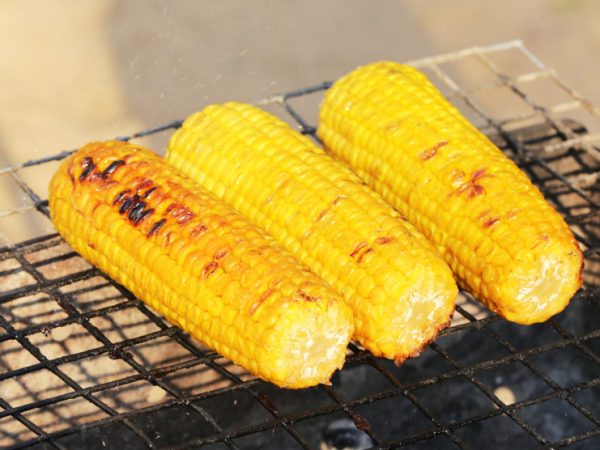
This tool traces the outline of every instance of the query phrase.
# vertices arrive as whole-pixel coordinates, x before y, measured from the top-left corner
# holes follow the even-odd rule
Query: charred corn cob
[[[461,286],[470,291],[491,309],[510,320],[525,324],[543,321],[562,310],[581,284],[582,254],[568,226],[521,170],[462,116],[417,69],[392,62],[379,62],[357,69],[336,82],[327,93],[321,108],[318,135],[328,151],[351,166],[367,183],[405,216],[436,245],[454,271]]]
[[[345,296],[354,313],[356,328],[354,338],[374,354],[394,359],[399,363],[416,354],[448,322],[453,310],[457,289],[450,270],[424,237],[349,170],[333,160],[309,140],[280,120],[256,107],[238,102],[220,105],[213,105],[189,117],[171,139],[166,157],[168,161],[268,231],[298,258]]]
[[[327,381],[335,369],[342,366],[353,326],[351,311],[332,289],[275,243],[264,232],[248,222],[232,209],[190,180],[181,175],[154,153],[128,143],[107,142],[89,144],[64,161],[50,184],[50,207],[52,220],[62,236],[77,252],[127,288],[174,324],[252,373],[280,386],[299,388]]]

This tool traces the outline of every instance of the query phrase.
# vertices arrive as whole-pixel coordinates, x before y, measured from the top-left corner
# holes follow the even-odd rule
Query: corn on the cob
[[[525,324],[543,321],[562,310],[581,284],[582,254],[569,228],[561,216],[550,206],[524,173],[450,104],[421,72],[411,67],[391,62],[379,62],[359,68],[337,81],[327,93],[320,112],[318,135],[328,151],[347,163],[369,184],[434,242],[454,271],[461,286],[469,290],[491,309],[510,320]]]
[[[326,382],[334,370],[342,366],[353,326],[351,311],[331,288],[296,260],[262,231],[204,189],[180,174],[152,152],[127,143],[106,142],[89,144],[64,161],[50,184],[50,206],[52,219],[59,232],[74,249],[172,322],[249,371],[280,386],[299,388]]]
[[[426,343],[435,337],[438,330],[448,323],[453,310],[457,288],[449,268],[425,238],[348,169],[334,161],[306,137],[295,131],[282,121],[252,105],[233,103],[213,105],[189,117],[171,139],[166,157],[168,161],[267,230],[298,258],[345,296],[353,310],[356,324],[355,339],[377,356],[392,358],[398,363],[417,354]]]

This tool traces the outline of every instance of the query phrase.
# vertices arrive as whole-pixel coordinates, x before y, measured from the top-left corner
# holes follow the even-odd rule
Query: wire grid
[[[567,87],[517,40],[503,44],[475,48],[410,63],[425,71],[441,91],[527,172],[547,197],[567,219],[582,245],[586,259],[585,285],[565,312],[545,323],[527,328],[503,321],[462,292],[452,325],[419,357],[397,367],[350,344],[345,368],[334,376],[331,384],[300,391],[282,390],[253,377],[167,323],[120,286],[81,259],[54,233],[0,248],[0,446],[14,448],[98,448],[122,446],[129,448],[269,448],[317,448],[325,442],[337,440],[333,424],[349,424],[345,431],[376,447],[491,449],[516,445],[520,448],[598,448],[600,438],[600,306],[598,302],[600,236],[599,189],[600,154],[594,146],[600,135],[590,131],[600,123],[600,113],[595,107]],[[314,138],[318,102],[330,82],[259,101]],[[15,181],[27,197],[27,203],[16,208],[0,210],[0,232],[3,218],[31,213],[48,217],[48,202],[26,182],[27,169],[61,160],[72,152],[66,152],[0,169],[0,175]],[[533,98],[528,88],[539,81],[549,82],[566,100],[545,104],[547,85],[541,102]],[[503,114],[512,100],[518,99],[526,108],[501,118],[483,105],[495,89],[503,92],[491,105]],[[119,139],[140,138],[175,129],[182,123],[174,122]],[[522,57],[521,64],[506,63]],[[469,67],[467,78],[459,69]],[[481,75],[471,70],[478,63]],[[516,67],[523,73],[510,73]]]

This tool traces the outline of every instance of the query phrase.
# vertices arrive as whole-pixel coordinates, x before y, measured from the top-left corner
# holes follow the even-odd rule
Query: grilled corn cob
[[[448,322],[453,310],[457,288],[449,268],[424,237],[349,170],[333,160],[307,138],[293,130],[285,123],[258,108],[243,103],[229,103],[221,105],[213,105],[189,117],[171,139],[166,157],[168,161],[267,230],[298,258],[345,296],[353,310],[356,324],[355,339],[374,354],[394,359],[398,364],[417,353]]]
[[[353,326],[351,311],[331,288],[292,257],[262,231],[242,218],[237,212],[176,171],[154,153],[128,143],[106,142],[89,144],[64,161],[50,184],[50,207],[52,220],[62,236],[77,252],[127,288],[173,323],[252,373],[283,387],[300,388],[327,381],[335,369],[342,366]]]
[[[436,245],[452,268],[461,286],[469,290],[491,309],[509,320],[524,324],[543,321],[562,310],[581,284],[582,254],[568,226],[523,172],[449,103],[421,72],[411,67],[391,62],[379,62],[359,68],[337,81],[327,93],[320,112],[318,135],[328,151],[351,166],[367,183],[405,216]]]

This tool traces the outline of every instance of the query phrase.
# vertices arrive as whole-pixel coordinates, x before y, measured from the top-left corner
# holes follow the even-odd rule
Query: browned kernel
[[[130,193],[131,191],[128,189],[125,190],[120,192],[115,198],[113,202],[113,205],[115,205],[119,203],[125,199],[126,195]]]
[[[211,275],[216,271],[219,266],[219,265],[216,261],[212,261],[205,266],[202,271],[202,278],[206,278]]]
[[[327,213],[329,210],[329,208],[327,208],[323,210],[316,216],[315,221],[316,222],[320,221]]]
[[[131,198],[126,198],[121,205],[118,212],[122,214],[128,212],[131,207],[133,206],[133,202]]]
[[[150,208],[143,211],[135,222],[135,225],[137,225],[143,221],[154,213],[154,209]]]
[[[116,160],[107,166],[101,174],[101,177],[104,179],[108,178],[110,174],[111,175],[120,167],[124,165],[125,165],[125,161],[121,160]]]
[[[303,300],[308,301],[318,301],[319,299],[319,297],[313,296],[310,295],[301,289],[299,289],[298,288],[297,293]]]
[[[372,248],[368,248],[358,257],[357,262],[360,263],[361,263],[364,257],[369,253],[373,251],[373,249]]]
[[[149,197],[151,193],[155,191],[155,190],[159,188],[157,186],[153,186],[145,192],[142,196],[145,199]]]
[[[253,315],[258,308],[274,291],[272,288],[268,288],[265,292],[260,295],[250,308],[249,313]]]
[[[421,159],[425,161],[430,159],[434,157],[437,153],[440,148],[448,144],[448,141],[441,141],[437,143],[432,147],[424,151],[419,155]]]
[[[194,217],[195,217],[195,214],[188,210],[179,217],[178,216],[177,223],[180,224],[184,224],[188,222]]]
[[[202,235],[203,234],[207,231],[207,229],[206,225],[202,224],[195,226],[191,231],[190,233],[192,237],[196,238]]]
[[[332,205],[336,205],[341,201],[347,198],[348,197],[343,196],[339,195],[341,196],[337,196],[332,203]]]
[[[84,181],[87,177],[93,171],[95,167],[95,163],[94,163],[92,158],[88,157],[86,157],[82,159],[81,165],[82,169],[83,169],[81,174],[79,177],[79,181]]]
[[[216,260],[219,260],[226,256],[227,252],[228,253],[227,249],[224,249],[217,251],[214,256],[215,261]]]
[[[146,236],[151,237],[157,234],[158,232],[166,222],[166,219],[162,219],[153,224],[153,225]]]
[[[394,239],[393,237],[383,236],[375,239],[375,243],[382,245],[388,244],[389,243],[393,241]]]
[[[143,211],[146,206],[146,203],[142,201],[135,203],[129,211],[128,218],[131,221],[135,222]]]
[[[468,193],[468,198],[473,198],[484,193],[484,189],[483,186],[477,184],[473,184],[471,188]]]
[[[362,249],[368,246],[368,243],[366,242],[361,242],[357,244],[355,248],[350,255],[352,257],[356,256]]]
[[[500,221],[500,218],[496,217],[495,218],[491,218],[487,220],[483,223],[484,228],[488,228]]]
[[[471,179],[474,181],[484,177],[491,176],[486,174],[486,168],[481,168],[483,169],[479,169],[473,173]]]
[[[143,190],[153,185],[153,182],[149,179],[146,178],[137,185],[136,189],[138,193]]]

